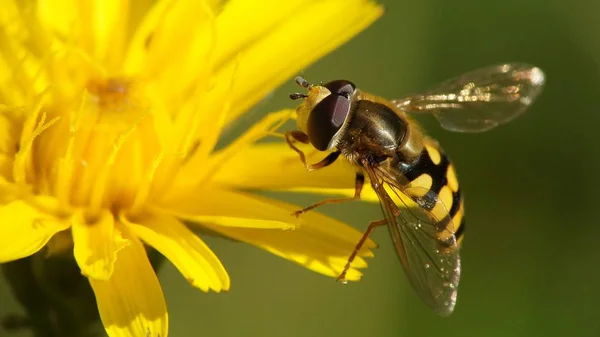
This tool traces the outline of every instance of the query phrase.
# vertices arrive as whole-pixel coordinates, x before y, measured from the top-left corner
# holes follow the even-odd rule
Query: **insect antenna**
[[[299,93],[293,93],[289,95],[290,99],[294,100],[298,100],[299,99],[308,97],[308,95],[307,94]]]
[[[309,82],[305,79],[302,77],[299,76],[295,78],[295,82],[300,86],[307,89],[311,86]]]

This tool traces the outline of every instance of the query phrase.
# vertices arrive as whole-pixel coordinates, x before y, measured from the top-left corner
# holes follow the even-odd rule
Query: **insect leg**
[[[285,137],[288,144],[300,157],[300,159],[303,164],[308,171],[312,171],[326,167],[335,162],[341,153],[340,151],[336,151],[329,154],[322,160],[314,164],[307,164],[306,159],[304,152],[299,149],[294,145],[294,141],[298,141],[305,144],[309,142],[308,136],[302,132],[298,130],[293,130],[295,131],[286,132]]]
[[[352,263],[358,254],[358,253],[366,241],[375,229],[376,228],[387,224],[388,220],[383,218],[382,220],[374,221],[370,223],[367,229],[357,244],[354,250],[350,256],[341,274],[337,279],[339,282],[346,284],[347,282],[346,278],[346,274],[350,267]]]
[[[364,175],[360,172],[357,171],[355,181],[355,191],[353,197],[341,198],[326,199],[304,208],[293,213],[297,217],[306,212],[323,205],[330,204],[336,204],[360,199],[361,193],[364,185],[365,179]]]

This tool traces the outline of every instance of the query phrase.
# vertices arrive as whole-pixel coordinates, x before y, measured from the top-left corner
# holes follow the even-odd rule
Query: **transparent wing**
[[[396,203],[412,194],[417,195],[420,191],[415,190],[402,192],[400,187],[396,185],[394,181],[386,178],[383,174],[375,169],[367,167],[366,171],[373,187],[379,197],[381,204],[395,248],[406,273],[416,291],[423,301],[433,309],[438,315],[445,316],[452,314],[456,302],[457,292],[460,276],[460,261],[459,252],[454,232],[448,229],[454,228],[451,223],[441,226],[442,222],[422,207],[398,207]],[[428,194],[426,199],[414,200],[419,204],[427,204],[430,209],[438,205],[443,206],[437,196]]]
[[[515,118],[521,114],[530,106],[541,91],[545,80],[543,72],[539,68],[529,65],[516,63],[491,66],[479,69],[442,83],[435,88],[425,93],[415,95],[392,101],[398,108],[410,113],[432,113],[444,128],[452,131],[463,132],[483,132],[505,123]]]

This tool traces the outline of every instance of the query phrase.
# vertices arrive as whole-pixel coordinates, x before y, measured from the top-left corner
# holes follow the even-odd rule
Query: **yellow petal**
[[[230,104],[228,97],[235,75],[235,68],[232,72],[227,79],[221,78],[229,82],[229,86],[217,86],[213,87],[206,92],[195,92],[178,113],[176,125],[173,129],[175,134],[182,139],[173,143],[181,144],[181,148],[177,149],[181,153],[185,153],[185,167],[201,167],[205,166],[208,156],[213,150],[219,139],[222,130],[225,124],[226,116],[229,110]],[[208,114],[205,107],[212,107]],[[172,141],[177,137],[171,137]]]
[[[214,182],[230,187],[247,189],[298,191],[328,195],[354,196],[355,175],[356,169],[341,156],[334,164],[325,168],[310,172],[303,166],[297,153],[292,150],[285,142],[255,144],[251,147],[236,153],[223,163],[212,178]],[[306,155],[308,163],[316,163],[325,157],[328,153],[317,151],[309,146],[300,146]],[[377,196],[367,181],[361,195],[362,200],[374,202],[378,202]],[[244,174],[239,173],[239,167],[244,167]]]
[[[237,228],[208,225],[211,230],[234,239],[252,244],[266,250],[271,253],[296,263],[306,268],[330,277],[338,277],[341,273],[354,246],[340,243],[330,237],[307,232],[302,229],[291,231],[281,231],[260,229]],[[346,275],[346,279],[352,281],[360,280],[362,273],[357,269],[366,267],[366,261],[362,258],[357,256]]]
[[[169,1],[161,1],[156,4],[135,33],[125,61],[125,72],[131,74],[143,72],[145,76],[159,79],[158,84],[164,85],[167,92],[181,93],[199,78],[207,78],[207,71],[210,64],[210,54],[214,48],[214,15],[212,9],[203,1],[194,1],[184,0],[175,2]]]
[[[107,210],[104,210],[101,214],[93,216],[78,212],[72,217],[72,230],[74,245],[74,256],[83,274],[90,278],[100,280],[108,280],[112,275],[115,262],[117,258],[117,252],[129,243],[118,235],[120,233],[115,231],[113,215]]]
[[[216,172],[222,168],[223,163],[227,162],[230,158],[250,148],[252,144],[276,130],[293,116],[294,110],[284,110],[279,112],[270,114],[266,116],[260,121],[251,126],[246,132],[223,150],[209,157],[208,160],[202,161],[198,158],[194,158],[185,164],[181,169],[171,184],[172,188],[162,196],[164,203],[169,203],[198,190],[200,186],[205,186]]]
[[[274,207],[266,201],[258,197],[238,192],[215,189],[205,186],[200,193],[192,193],[183,199],[167,204],[160,205],[161,209],[180,218],[197,223],[217,223],[223,226],[234,227],[273,229],[292,229],[301,221],[291,215],[292,212],[282,208]],[[270,217],[264,217],[264,213],[270,213]]]
[[[48,46],[47,33],[42,31],[30,2],[18,1],[1,1],[0,6],[0,50],[3,50],[0,54],[0,102],[10,107],[29,105],[36,94],[48,86],[36,53],[48,53]]]
[[[264,98],[272,90],[310,64],[362,31],[382,14],[383,9],[373,2],[366,0],[335,0],[299,2],[283,5],[281,1],[269,0],[266,5],[259,6],[263,11],[253,12],[257,2],[243,1],[232,2],[231,7],[238,5],[242,8],[226,18],[227,7],[218,19],[218,31],[223,31],[223,36],[219,35],[217,45],[247,46],[240,50],[241,58],[236,75],[236,82],[244,84],[234,88],[231,113],[227,116],[229,121],[234,119]],[[246,29],[241,27],[251,27],[255,25],[264,30],[257,36],[255,28],[248,28],[250,34],[245,33]],[[282,6],[287,12],[286,16],[280,17],[276,14]],[[233,66],[230,62],[219,69],[219,73]],[[252,8],[252,13],[242,9]],[[298,5],[292,10],[288,10],[294,5]]]
[[[40,250],[50,239],[57,232],[67,229],[69,225],[55,219],[51,216],[20,200],[17,200],[0,207],[0,263],[14,260],[29,256]]]
[[[339,276],[349,256],[362,236],[360,232],[336,220],[315,212],[309,212],[297,218],[289,214],[301,207],[241,192],[205,189],[202,194],[193,194],[187,199],[169,206],[169,211],[188,220],[198,223],[224,235],[256,245],[278,255],[296,262],[310,269],[329,276]],[[199,214],[214,215],[221,214],[242,219],[249,219],[248,225],[243,227],[228,226],[216,221],[206,221],[200,216],[196,217],[189,214]],[[275,228],[269,228],[265,226],[251,228],[251,226],[265,221],[274,221],[285,223],[297,224],[296,229],[286,231]],[[353,269],[348,275],[348,279],[353,280],[360,278],[360,273],[354,269],[366,266],[365,260],[358,258],[353,265]],[[372,240],[368,240],[361,251],[359,256],[372,256],[370,249],[376,246]]]
[[[110,68],[112,66],[113,70],[120,63],[126,36],[128,37],[127,27],[128,11],[128,1],[118,0],[97,0],[93,1],[78,1],[80,8],[78,15],[85,33],[85,40],[89,54],[101,61]]]
[[[361,234],[353,228],[316,212],[308,212],[298,218],[291,214],[302,207],[286,203],[240,191],[230,191],[206,187],[201,194],[193,194],[184,199],[165,208],[179,215],[189,214],[189,218],[183,217],[194,222],[194,214],[202,216],[220,216],[245,219],[254,219],[258,221],[268,221],[291,224],[296,226],[278,227],[257,226],[259,227],[242,226],[246,228],[279,229],[310,228],[325,235],[337,237],[347,243],[354,244],[360,239]],[[321,221],[331,222],[332,226],[320,225]],[[374,243],[370,241],[367,247],[375,247]]]
[[[227,227],[249,228],[272,229],[278,229],[282,230],[295,229],[296,225],[292,223],[270,220],[239,217],[224,216],[202,215],[198,215],[178,213],[177,216],[188,221],[199,223],[215,223]]]
[[[277,255],[297,263],[309,269],[331,277],[336,277],[340,275],[351,253],[362,236],[360,232],[336,220],[316,212],[309,212],[300,216],[301,226],[294,230],[283,231],[279,230],[228,227],[211,224],[202,224],[212,230],[226,236],[255,245]],[[290,213],[300,208],[297,206],[257,197],[255,198],[264,204],[254,209],[255,214],[262,213],[263,218],[268,219],[281,213]],[[359,280],[362,274],[356,269],[366,267],[366,261],[361,257],[369,257],[373,256],[371,249],[377,245],[369,238],[359,253],[347,275],[347,280]]]
[[[184,225],[174,217],[158,212],[154,212],[138,216],[133,219],[127,219],[127,215],[121,217],[122,221],[135,234],[148,244],[156,249],[174,264],[186,279],[194,286],[206,292],[211,289],[217,292],[224,290],[229,290],[230,280],[225,269],[217,257],[204,242]]]
[[[147,257],[145,249],[138,239],[124,232],[123,236],[131,242],[128,246],[119,251],[111,277],[105,281],[89,279],[95,294],[102,323],[110,337],[167,336],[168,328],[168,318],[165,300],[159,282]]]
[[[13,156],[17,149],[17,145],[19,138],[19,131],[20,127],[22,127],[20,119],[17,115],[18,114],[17,109],[6,108],[0,105],[0,153],[9,156]]]
[[[310,4],[311,0],[293,0],[289,1],[267,0],[258,1],[236,0],[230,0],[226,5],[218,16],[216,24],[216,36],[217,44],[214,57],[216,66],[220,66],[227,61],[235,57],[236,54],[241,52],[250,44],[258,40],[264,39],[287,20],[292,17],[304,7]],[[244,30],[239,28],[244,26]]]
[[[5,205],[17,199],[22,198],[24,192],[26,193],[28,192],[23,191],[24,187],[10,182],[4,177],[0,175],[0,205]],[[12,167],[9,169],[12,170]]]
[[[77,23],[79,12],[79,8],[75,0],[56,0],[52,1],[40,1],[36,9],[37,11],[36,15],[43,27],[50,32],[59,36],[79,37],[80,35],[78,30],[83,28]]]
[[[80,47],[97,61],[101,61],[105,66],[115,66],[121,58],[124,43],[127,36],[128,1],[112,0],[79,1],[75,0],[57,0],[53,1],[41,1],[38,11],[41,22],[51,31],[60,36],[67,36],[78,40]]]

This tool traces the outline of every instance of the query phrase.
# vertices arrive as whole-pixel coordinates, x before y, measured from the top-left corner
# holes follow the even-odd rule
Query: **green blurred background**
[[[514,122],[485,134],[457,134],[442,130],[432,118],[419,118],[432,136],[438,139],[455,163],[466,198],[467,230],[462,252],[463,274],[456,311],[449,319],[435,316],[413,293],[398,262],[386,230],[378,230],[373,237],[381,244],[362,281],[345,286],[253,247],[217,238],[206,239],[228,270],[233,281],[230,294],[205,294],[194,290],[168,262],[160,272],[170,311],[171,336],[347,336],[488,336],[600,336],[600,262],[600,225],[597,193],[600,189],[600,150],[597,132],[600,115],[600,1],[463,1],[431,0],[427,1],[383,1],[387,10],[383,18],[362,34],[302,73],[313,82],[342,78],[353,80],[360,88],[391,99],[422,90],[442,80],[485,65],[515,61],[535,64],[544,70],[547,76],[546,90],[529,112]],[[368,221],[382,217],[377,205],[327,206],[322,211],[364,230]],[[291,81],[273,93],[272,98],[256,109],[261,113],[295,106],[286,96],[297,89]],[[19,310],[16,300],[10,298],[2,279],[0,286],[0,315]],[[285,199],[306,206],[320,197],[287,195]],[[246,121],[258,119],[261,114],[252,114]]]

